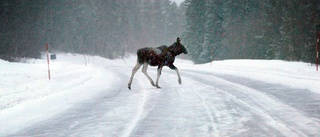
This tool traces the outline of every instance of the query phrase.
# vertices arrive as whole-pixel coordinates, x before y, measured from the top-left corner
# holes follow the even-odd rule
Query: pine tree
[[[206,17],[205,14],[206,13],[205,8],[206,1],[191,0],[187,0],[186,3],[188,5],[186,13],[186,20],[187,26],[185,34],[184,33],[184,38],[188,47],[189,53],[195,63],[200,63],[201,59],[199,55],[201,55],[203,51],[204,37]]]
[[[219,59],[223,58],[224,52],[223,40],[224,30],[223,23],[224,25],[224,5],[223,1],[219,0],[208,0],[206,4],[206,17],[204,42],[203,49],[204,49],[201,55],[202,61],[203,63],[208,62],[213,60],[214,59]]]
[[[302,61],[311,63],[315,63],[316,47],[316,37],[318,32],[316,32],[316,24],[320,22],[318,22],[317,21],[317,14],[318,16],[318,21],[319,21],[320,13],[320,2],[317,0],[313,0],[309,1],[303,1],[306,2],[302,5],[304,5],[305,13],[304,20],[300,20],[302,25],[302,33],[303,33],[307,36],[304,38],[305,44],[305,45],[302,50]],[[305,24],[302,22],[305,21]]]

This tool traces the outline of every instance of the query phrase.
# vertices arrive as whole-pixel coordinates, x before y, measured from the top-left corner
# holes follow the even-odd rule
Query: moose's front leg
[[[178,81],[181,86],[182,83],[181,79],[178,68],[175,69],[175,70],[178,76]]]
[[[178,68],[176,67],[172,64],[168,66],[170,67],[169,68],[176,71],[178,77],[178,81],[180,85],[182,83],[181,79]]]
[[[157,75],[156,86],[157,88],[161,88],[158,84],[161,73],[163,66],[159,65],[157,71]]]

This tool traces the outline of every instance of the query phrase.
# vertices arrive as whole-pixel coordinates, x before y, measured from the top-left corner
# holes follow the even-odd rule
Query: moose
[[[159,84],[158,84],[161,73],[163,66],[168,66],[170,69],[175,70],[178,76],[178,81],[180,85],[181,83],[181,79],[178,68],[173,65],[176,56],[180,55],[181,53],[188,54],[188,53],[185,47],[180,43],[181,39],[178,37],[176,42],[175,42],[170,46],[168,47],[165,45],[160,46],[155,48],[151,47],[147,47],[143,48],[137,50],[137,62],[135,66],[132,71],[132,73],[130,79],[128,83],[128,87],[131,91],[131,85],[135,74],[139,69],[143,64],[143,66],[142,71],[148,79],[150,81],[151,85],[157,87],[155,88],[160,88]],[[157,71],[157,75],[156,84],[154,84],[154,82],[147,73],[147,71],[148,65],[153,66],[158,66]]]

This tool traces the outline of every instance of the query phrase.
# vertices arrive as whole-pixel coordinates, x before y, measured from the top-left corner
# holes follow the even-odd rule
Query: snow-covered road
[[[294,73],[301,70],[298,66],[294,71],[285,72],[279,68],[273,66],[264,70],[257,71],[261,62],[248,68],[235,65],[231,69],[226,63],[220,62],[203,65],[182,64],[179,59],[176,62],[182,76],[182,85],[178,85],[178,80],[174,71],[164,68],[159,84],[163,88],[159,89],[152,87],[147,78],[139,71],[136,75],[133,82],[131,91],[127,89],[127,84],[133,64],[131,58],[123,61],[128,63],[124,65],[116,64],[101,67],[110,75],[110,79],[103,77],[101,83],[106,82],[106,87],[85,99],[77,102],[53,115],[36,122],[32,122],[13,132],[5,128],[7,132],[0,134],[0,136],[43,136],[47,137],[54,136],[119,136],[124,137],[178,136],[242,136],[291,136],[320,136],[320,95],[315,89],[316,85],[320,85],[319,74],[310,76],[306,70],[302,73]],[[153,79],[156,75],[156,68],[149,68],[148,72]],[[296,86],[290,84],[299,82],[304,85]],[[0,126],[7,122],[0,118]],[[298,63],[306,69],[311,69],[304,64]],[[85,90],[96,90],[99,88],[93,88]],[[258,81],[261,77],[266,79]],[[280,63],[275,61],[270,64]],[[287,80],[293,82],[287,84]]]

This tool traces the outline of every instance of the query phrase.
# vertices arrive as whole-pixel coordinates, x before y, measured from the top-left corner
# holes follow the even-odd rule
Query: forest
[[[182,34],[183,29],[182,21],[183,13],[175,2],[174,4],[169,0],[156,0],[152,1],[148,0],[2,0],[0,6],[2,6],[0,12],[0,58],[11,61],[18,60],[25,57],[38,58],[41,56],[41,52],[45,52],[45,44],[48,43],[51,52],[65,52],[98,55],[109,58],[115,58],[123,56],[126,53],[134,53],[138,48],[147,46],[152,47],[172,44],[176,38]]]
[[[201,0],[187,0],[179,5],[169,0],[1,0],[0,5],[0,58],[9,61],[17,61],[21,58],[39,58],[45,50],[45,43],[49,44],[51,52],[67,52],[101,56],[112,59],[122,57],[127,53],[135,53],[138,48],[145,47],[156,47],[162,45],[170,45],[180,36],[189,53],[189,58],[196,63],[206,63],[214,60],[235,59],[276,59],[292,61],[301,61],[314,63],[316,54],[316,37],[318,32],[317,27],[320,23],[320,5],[318,0]]]
[[[319,0],[230,0],[209,0],[203,1],[191,0],[187,0],[186,19],[186,29],[184,33],[185,39],[190,51],[191,51],[192,60],[196,63],[204,63],[212,60],[229,59],[276,59],[294,61],[315,62],[316,50],[316,42],[317,32],[316,27],[319,23],[320,9]]]

